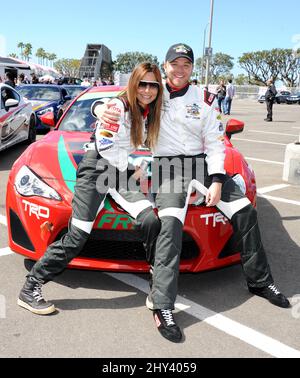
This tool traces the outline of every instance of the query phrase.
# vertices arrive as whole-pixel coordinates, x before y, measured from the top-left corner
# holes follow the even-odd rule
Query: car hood
[[[76,173],[77,167],[83,156],[84,152],[84,146],[90,139],[90,133],[66,132],[62,132],[54,130],[49,133],[42,139],[35,143],[31,151],[30,159],[28,164],[31,169],[42,178],[46,180],[55,180],[64,181],[68,188],[72,191],[76,180]]]
[[[76,173],[78,165],[82,159],[85,152],[84,147],[90,140],[91,133],[85,132],[63,132],[58,130],[54,130],[49,133],[42,139],[35,143],[32,147],[30,153],[23,162],[27,165],[37,174],[42,178],[49,183],[55,181],[64,182],[65,186],[73,193],[76,180]],[[151,161],[151,155],[149,151],[138,151],[131,155],[129,162],[135,166],[143,160]]]
[[[32,104],[33,110],[34,111],[38,111],[43,109],[44,108],[53,106],[57,104],[57,102],[55,101],[49,101],[31,100],[27,100]]]

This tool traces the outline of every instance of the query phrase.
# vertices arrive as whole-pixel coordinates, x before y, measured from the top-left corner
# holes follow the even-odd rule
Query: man
[[[5,84],[11,86],[13,88],[15,88],[15,85],[14,76],[9,70],[6,74],[6,79]]]
[[[286,308],[290,306],[289,301],[275,287],[260,236],[256,211],[231,178],[226,175],[224,167],[225,152],[224,139],[224,131],[215,102],[215,96],[194,86],[188,84],[193,71],[194,57],[192,49],[184,43],[171,46],[167,53],[164,67],[167,79],[164,91],[164,97],[159,138],[154,152],[155,160],[152,170],[152,181],[161,175],[155,201],[161,223],[161,229],[157,239],[155,255],[150,260],[152,276],[150,282],[151,291],[145,304],[152,311],[158,329],[162,336],[173,342],[181,342],[182,334],[174,319],[173,313],[176,297],[183,229],[189,198],[193,186],[203,182],[207,188],[206,199],[206,207],[218,206],[230,221],[234,230],[236,242],[240,249],[243,269],[247,281],[249,292],[265,298],[275,305]],[[118,118],[116,113],[106,110],[100,119],[104,122],[112,122]],[[163,159],[168,160],[172,164],[159,164]],[[197,173],[197,166],[203,167],[203,173],[199,168]],[[181,169],[185,165],[191,169]]]
[[[230,115],[231,111],[232,102],[233,98],[235,95],[235,88],[233,84],[232,83],[232,79],[230,79],[229,78],[226,92],[225,103],[225,110],[224,114],[226,115]]]
[[[265,94],[265,99],[267,107],[267,118],[264,120],[267,122],[272,122],[273,120],[273,107],[277,93],[277,91],[274,84],[272,79],[271,79],[267,81],[268,88]]]

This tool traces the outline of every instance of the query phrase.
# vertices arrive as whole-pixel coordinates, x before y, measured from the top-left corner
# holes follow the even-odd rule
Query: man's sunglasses
[[[138,87],[144,89],[146,89],[148,85],[150,88],[151,89],[159,89],[160,85],[159,82],[153,81],[140,81]]]

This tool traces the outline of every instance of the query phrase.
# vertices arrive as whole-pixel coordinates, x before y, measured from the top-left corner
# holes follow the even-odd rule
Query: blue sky
[[[18,53],[17,42],[32,43],[34,52],[41,46],[48,52],[53,52],[60,58],[82,58],[87,43],[103,43],[112,50],[113,58],[118,54],[130,51],[138,51],[150,53],[157,56],[163,62],[166,51],[170,45],[179,42],[185,42],[192,46],[197,57],[202,55],[204,29],[209,21],[210,9],[210,0],[154,0],[150,1],[132,0],[91,0],[87,1],[53,0],[46,2],[36,0],[26,1],[17,0],[13,2],[3,1],[1,5],[0,40],[0,55]],[[215,52],[227,53],[236,59],[245,52],[276,48],[287,48],[300,47],[300,0],[290,0],[286,2],[281,0],[215,0],[212,43]],[[241,72],[236,63],[235,72]]]

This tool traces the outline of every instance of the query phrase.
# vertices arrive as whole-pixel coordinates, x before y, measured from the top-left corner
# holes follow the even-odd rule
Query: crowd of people
[[[86,87],[95,86],[114,85],[114,81],[111,79],[100,79],[102,78],[97,79],[93,78],[90,81],[88,78],[84,78],[82,81],[78,79],[73,78],[57,77],[56,78],[49,75],[42,76],[38,77],[35,73],[31,73],[30,76],[25,76],[24,73],[21,73],[16,77],[12,72],[8,71],[5,75],[4,81],[0,75],[0,83],[4,82],[4,83],[13,87],[14,88],[17,86],[27,84],[56,84],[60,85],[65,84],[73,85],[78,84]]]

